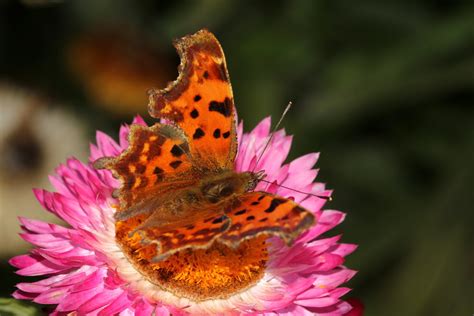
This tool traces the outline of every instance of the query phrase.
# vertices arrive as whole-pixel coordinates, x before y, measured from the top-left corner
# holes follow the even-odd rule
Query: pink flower
[[[318,223],[300,236],[292,247],[287,247],[277,238],[272,238],[269,250],[269,259],[262,277],[252,286],[225,299],[213,299],[196,302],[163,290],[146,279],[130,264],[115,241],[115,230],[113,217],[115,200],[111,192],[120,185],[107,170],[97,170],[75,159],[69,159],[66,164],[58,167],[55,175],[49,178],[58,192],[49,192],[38,189],[33,192],[45,208],[69,224],[70,228],[25,218],[19,218],[23,228],[22,238],[36,247],[30,254],[13,257],[9,262],[18,269],[17,274],[28,276],[45,276],[42,280],[29,283],[19,283],[13,296],[18,299],[32,300],[37,303],[55,305],[54,315],[65,315],[73,311],[80,315],[154,315],[203,315],[343,315],[351,309],[351,305],[340,298],[350,290],[340,286],[353,277],[356,272],[343,266],[344,257],[356,249],[356,245],[339,243],[341,236],[319,238],[325,233],[343,221],[345,214],[338,211],[320,209],[327,200],[294,191],[309,192],[322,196],[329,196],[332,192],[325,190],[324,183],[313,183],[318,171],[312,169],[318,158],[318,154],[308,154],[284,165],[293,138],[281,130],[276,133],[255,170],[264,170],[273,184],[260,183],[256,190],[264,190],[293,199],[314,213]],[[239,151],[235,166],[238,171],[253,170],[258,157],[270,135],[270,119],[266,118],[251,132],[243,135],[241,123],[239,127]],[[102,132],[97,132],[97,145],[91,145],[90,162],[105,156],[116,156],[128,146],[127,137],[130,127],[122,125],[118,144]],[[135,118],[134,124],[145,124],[141,118]]]

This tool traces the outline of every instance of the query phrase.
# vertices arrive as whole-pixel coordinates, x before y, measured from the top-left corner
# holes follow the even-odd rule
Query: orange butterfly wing
[[[228,217],[218,210],[209,208],[190,214],[184,218],[180,218],[168,224],[162,225],[156,225],[155,221],[161,219],[155,218],[152,214],[138,229],[141,233],[142,240],[141,244],[145,246],[151,243],[157,246],[156,252],[152,258],[147,258],[151,261],[159,261],[163,260],[172,254],[187,248],[206,248],[224,232],[230,227],[230,221]]]
[[[198,165],[205,169],[232,169],[237,148],[235,118],[235,110],[232,90],[223,51],[218,41],[213,34],[206,30],[202,30],[192,35],[184,37],[174,43],[181,58],[178,79],[163,90],[154,90],[150,91],[149,112],[154,118],[163,118],[172,121],[181,128],[190,140],[190,153],[196,160]]]
[[[218,240],[235,248],[242,241],[263,234],[280,236],[289,246],[295,240],[300,233],[314,224],[315,218],[312,213],[291,200],[264,192],[249,192],[244,194],[238,198],[240,202],[232,210],[226,214],[229,218],[231,222],[231,226]]]
[[[148,257],[160,261],[174,252],[190,247],[197,248],[207,246],[229,227],[230,221],[221,210],[210,209],[210,206],[202,205],[197,208],[188,196],[180,196],[179,189],[193,188],[210,171],[232,169],[237,147],[235,125],[235,112],[232,91],[222,50],[217,40],[210,32],[203,30],[193,35],[185,37],[175,44],[182,59],[178,79],[165,90],[150,92],[149,112],[153,117],[167,119],[171,124],[157,124],[152,127],[132,126],[130,133],[128,149],[117,158],[102,158],[95,163],[96,168],[109,168],[123,184],[114,194],[119,197],[120,205],[115,215],[117,240],[132,257],[134,252],[147,251],[154,247],[153,255]]]
[[[115,177],[120,179],[122,183],[121,188],[114,193],[120,200],[120,207],[116,216],[122,219],[150,210],[145,204],[150,204],[149,200],[161,194],[196,183],[198,177],[193,173],[191,160],[189,156],[189,146],[185,137],[180,130],[170,125],[156,124],[151,127],[132,124],[129,137],[129,148],[117,157],[105,157],[94,162],[94,166],[99,169],[111,169]]]
[[[102,158],[95,163],[96,168],[109,168],[123,184],[116,193],[120,202],[116,215],[116,238],[130,258],[137,261],[159,261],[178,251],[188,248],[207,248],[215,239],[236,248],[243,240],[263,234],[279,236],[289,244],[305,229],[314,223],[314,215],[290,200],[262,192],[251,192],[223,199],[221,204],[212,205],[201,196],[198,187],[200,181],[233,170],[237,146],[234,103],[223,51],[217,39],[206,29],[176,41],[175,45],[182,59],[178,79],[163,90],[150,92],[149,112],[153,117],[167,119],[172,124],[156,124],[151,127],[131,126],[128,149],[117,158]]]

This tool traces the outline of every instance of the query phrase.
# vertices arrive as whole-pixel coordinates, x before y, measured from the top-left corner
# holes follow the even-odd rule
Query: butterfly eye
[[[220,201],[221,199],[229,196],[234,192],[234,188],[232,184],[233,183],[228,183],[219,182],[215,183],[211,183],[206,185],[202,188],[202,191],[204,195],[211,203],[216,203]]]
[[[219,193],[220,196],[222,197],[226,197],[232,194],[233,192],[233,190],[231,186],[223,186],[225,187],[221,187],[221,189]]]

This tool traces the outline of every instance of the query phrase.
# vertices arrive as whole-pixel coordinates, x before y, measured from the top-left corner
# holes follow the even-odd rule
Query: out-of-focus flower
[[[175,76],[175,66],[172,61],[167,61],[164,54],[159,53],[137,39],[111,32],[105,32],[94,34],[84,35],[71,44],[68,53],[68,61],[72,70],[77,76],[88,94],[97,104],[105,107],[111,113],[118,115],[134,115],[143,111],[148,99],[147,92],[152,86],[163,86]]]
[[[238,248],[241,253],[233,253],[230,248],[222,251],[238,261],[229,261],[213,248],[205,253],[199,250],[188,257],[193,263],[175,267],[179,270],[170,282],[192,283],[197,291],[203,286],[222,281],[217,275],[235,276],[234,281],[245,279],[248,275],[227,273],[229,267],[244,266],[257,257],[265,257],[267,261],[257,279],[248,278],[249,282],[243,289],[212,299],[194,300],[187,296],[168,291],[146,279],[127,259],[115,241],[114,210],[113,205],[118,202],[112,197],[112,191],[120,185],[107,170],[97,170],[72,158],[59,167],[51,180],[57,192],[35,191],[36,196],[43,206],[70,224],[70,228],[24,218],[20,219],[24,229],[23,238],[37,247],[28,255],[17,256],[9,261],[17,268],[20,275],[35,276],[44,275],[48,277],[39,281],[19,284],[14,296],[19,299],[29,299],[41,304],[56,304],[54,315],[61,315],[74,311],[79,315],[189,315],[343,315],[351,309],[351,305],[340,298],[350,290],[342,285],[356,273],[343,265],[346,256],[355,250],[356,245],[339,243],[341,236],[320,237],[345,219],[343,212],[321,209],[326,200],[284,188],[282,186],[326,196],[330,196],[323,183],[313,183],[318,171],[312,169],[318,158],[318,154],[308,154],[284,165],[293,138],[281,130],[275,133],[257,168],[265,170],[270,181],[274,181],[283,186],[259,184],[257,190],[265,190],[287,197],[292,196],[296,202],[315,213],[317,224],[301,235],[291,247],[286,247],[280,239],[272,238],[263,246],[244,249]],[[265,119],[250,133],[242,134],[242,123],[239,127],[239,151],[235,166],[237,171],[252,170],[270,135],[270,119]],[[124,125],[120,131],[120,139],[118,144],[100,131],[97,136],[97,146],[92,146],[90,162],[102,157],[119,155],[128,145],[127,138],[129,127]],[[212,260],[217,263],[208,270],[204,269],[204,264]],[[165,261],[177,260],[178,253]],[[145,124],[139,117],[134,123]],[[189,273],[184,281],[179,278]]]
[[[0,83],[0,205],[0,239],[2,243],[0,250],[1,255],[12,255],[27,250],[27,245],[16,235],[20,230],[17,224],[17,215],[31,216],[47,220],[59,220],[51,214],[40,211],[37,202],[31,193],[33,187],[49,187],[47,176],[64,158],[74,154],[79,157],[86,157],[87,145],[86,133],[82,124],[69,113],[63,110],[58,106],[53,106],[30,91],[7,84]]]

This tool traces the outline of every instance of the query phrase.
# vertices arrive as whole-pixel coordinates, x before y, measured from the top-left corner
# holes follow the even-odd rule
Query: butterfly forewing
[[[205,169],[212,168],[232,169],[237,147],[235,125],[235,112],[233,95],[224,55],[221,47],[214,35],[206,30],[202,30],[193,35],[185,37],[177,41],[175,45],[181,57],[180,74],[177,80],[163,90],[154,90],[150,92],[149,112],[153,117],[169,119],[179,126],[189,138],[191,154],[196,158],[196,165]]]

